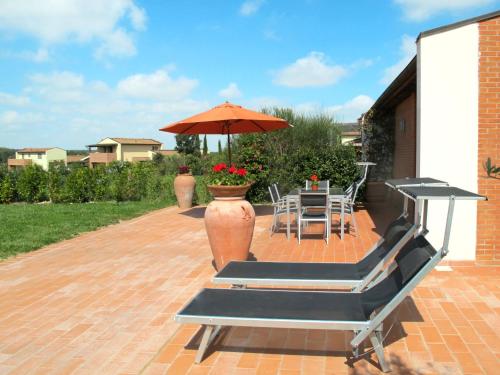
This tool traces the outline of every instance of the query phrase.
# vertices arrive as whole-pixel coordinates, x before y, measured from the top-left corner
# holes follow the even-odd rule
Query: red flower
[[[219,172],[226,169],[227,167],[228,166],[224,163],[220,163],[218,164],[213,167],[213,171],[215,172]]]
[[[240,176],[245,176],[247,173],[247,171],[243,168],[239,169],[238,169],[236,173]]]
[[[229,173],[233,174],[237,172],[237,168],[236,168],[233,163],[230,168],[228,170]]]
[[[317,174],[316,176],[315,174],[311,176],[311,180],[314,181],[318,181],[318,179]]]

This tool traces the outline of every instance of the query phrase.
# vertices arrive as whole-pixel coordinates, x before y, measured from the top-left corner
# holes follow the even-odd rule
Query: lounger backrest
[[[413,225],[402,216],[391,223],[386,230],[385,234],[383,235],[384,241],[380,245],[361,260],[357,264],[358,271],[360,272],[360,276],[364,277],[383,259],[411,228]]]
[[[395,258],[397,266],[391,274],[385,279],[371,288],[363,292],[361,297],[364,311],[368,320],[373,311],[389,303],[401,290],[405,286],[415,277],[419,270],[426,265],[437,252],[428,241],[421,234],[407,243]]]

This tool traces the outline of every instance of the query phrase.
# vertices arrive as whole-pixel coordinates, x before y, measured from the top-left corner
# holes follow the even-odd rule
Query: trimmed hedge
[[[0,203],[25,202],[33,203],[49,200],[55,203],[81,203],[93,201],[135,201],[142,200],[176,202],[173,183],[175,175],[162,175],[162,169],[153,162],[145,162],[132,164],[125,162],[114,162],[107,166],[98,167],[91,169],[81,166],[73,168],[68,168],[62,163],[51,163],[48,173],[35,164],[19,170],[8,171],[4,168],[0,169]],[[203,176],[195,176],[197,182],[195,196],[195,203],[201,204],[208,203],[211,199],[205,183]]]

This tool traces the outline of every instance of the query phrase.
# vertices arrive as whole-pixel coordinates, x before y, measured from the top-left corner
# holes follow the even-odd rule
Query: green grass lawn
[[[121,203],[107,202],[71,204],[22,204],[0,205],[0,259],[20,253],[28,252],[61,240],[70,238],[80,233],[94,230],[99,227],[115,223],[138,216],[149,211],[167,206],[165,202],[141,202],[125,202]]]

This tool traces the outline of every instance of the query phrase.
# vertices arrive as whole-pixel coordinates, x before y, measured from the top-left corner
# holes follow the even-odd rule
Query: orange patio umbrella
[[[290,127],[287,121],[279,118],[258,112],[246,109],[241,106],[226,102],[209,110],[166,126],[160,129],[162,131],[180,134],[227,134],[228,140],[228,149],[229,163],[231,163],[231,152],[230,135],[234,134],[271,131]]]

